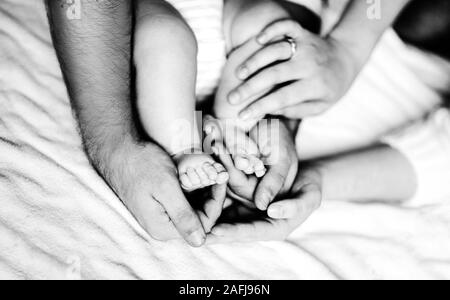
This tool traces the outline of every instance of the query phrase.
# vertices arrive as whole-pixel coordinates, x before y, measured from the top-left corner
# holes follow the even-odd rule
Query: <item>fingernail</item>
[[[256,203],[256,207],[258,208],[258,210],[265,212],[263,211],[267,211],[267,208],[263,203],[259,202],[260,203]]]
[[[244,67],[241,67],[238,73],[238,75],[239,79],[243,80],[247,78],[249,75],[249,69],[247,67],[243,66]]]
[[[270,202],[268,198],[269,197],[263,197],[265,198],[260,198],[259,201],[256,201],[256,205],[259,210],[263,211],[267,211],[268,207],[268,203]]]
[[[283,212],[283,208],[281,206],[277,205],[272,205],[268,210],[268,214],[270,218],[278,219],[283,218],[284,214]]]
[[[189,240],[192,246],[196,247],[200,247],[205,243],[206,237],[204,234],[205,233],[201,230],[198,230],[189,236]]]
[[[229,96],[229,100],[230,104],[238,104],[240,100],[240,94],[237,92],[231,92]]]

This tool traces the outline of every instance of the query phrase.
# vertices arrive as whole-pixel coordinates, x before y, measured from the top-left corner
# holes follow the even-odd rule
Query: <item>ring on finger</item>
[[[290,44],[291,50],[291,55],[290,59],[294,58],[296,54],[298,49],[296,48],[298,48],[296,40],[290,37],[287,37],[285,41]]]

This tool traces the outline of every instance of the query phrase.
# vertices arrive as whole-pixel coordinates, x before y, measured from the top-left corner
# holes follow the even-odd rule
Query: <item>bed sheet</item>
[[[221,245],[193,249],[178,241],[163,243],[152,240],[141,228],[110,189],[91,167],[83,151],[49,33],[44,6],[42,0],[0,0],[0,279],[286,279],[450,279],[450,213],[448,205],[424,206],[417,208],[385,204],[328,203],[286,242]],[[382,64],[385,58],[381,56],[376,63]],[[366,79],[376,80],[378,73]]]

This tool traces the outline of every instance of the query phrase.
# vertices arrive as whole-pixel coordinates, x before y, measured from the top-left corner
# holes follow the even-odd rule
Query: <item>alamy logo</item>
[[[368,19],[373,20],[381,20],[382,16],[382,13],[381,0],[366,0],[368,5],[369,5],[367,12],[367,15]]]
[[[81,6],[81,0],[66,0],[64,4],[63,5],[66,9],[66,15],[69,20],[80,20],[81,18],[82,11]]]

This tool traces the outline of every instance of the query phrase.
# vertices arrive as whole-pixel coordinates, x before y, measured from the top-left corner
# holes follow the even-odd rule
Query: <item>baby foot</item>
[[[210,186],[218,184],[223,184],[227,182],[229,178],[229,176],[225,169],[220,163],[216,163],[213,158],[209,155],[200,152],[196,154],[183,154],[176,156],[175,161],[177,162],[179,177],[182,187],[185,191],[190,192]]]
[[[258,178],[264,176],[266,172],[265,164],[261,161],[257,144],[246,134],[246,132],[237,126],[225,120],[223,121],[207,116],[204,121],[204,131],[212,140],[217,141],[224,142],[227,149],[231,154],[236,168],[248,175],[255,174]]]

